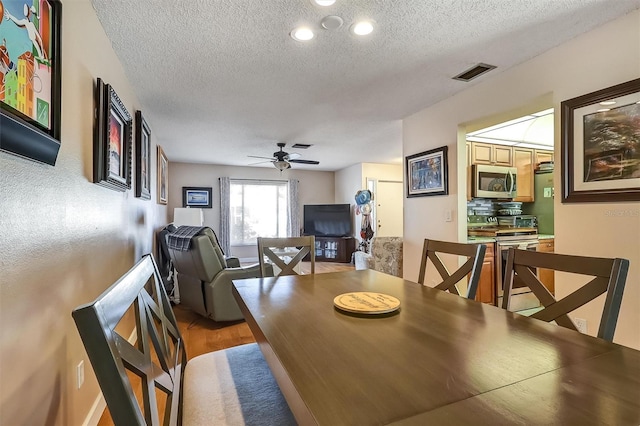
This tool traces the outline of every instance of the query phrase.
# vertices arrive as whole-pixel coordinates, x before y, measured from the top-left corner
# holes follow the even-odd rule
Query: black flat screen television
[[[352,230],[351,211],[350,204],[325,204],[323,205],[304,205],[304,234],[325,237],[348,237],[352,236]]]

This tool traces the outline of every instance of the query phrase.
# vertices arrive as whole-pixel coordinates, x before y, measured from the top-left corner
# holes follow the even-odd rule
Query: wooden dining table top
[[[372,270],[361,270],[321,274],[234,280],[233,293],[298,423],[302,425],[317,425],[531,424],[640,424],[640,352],[590,336]],[[373,292],[392,296],[400,301],[399,310],[384,314],[354,314],[345,312],[333,306],[336,296],[349,292]]]

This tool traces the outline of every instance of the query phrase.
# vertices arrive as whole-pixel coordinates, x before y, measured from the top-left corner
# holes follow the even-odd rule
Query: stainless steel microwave
[[[509,167],[488,165],[472,165],[472,173],[473,196],[479,198],[489,198],[508,199],[516,197],[517,191],[517,168],[513,167]]]

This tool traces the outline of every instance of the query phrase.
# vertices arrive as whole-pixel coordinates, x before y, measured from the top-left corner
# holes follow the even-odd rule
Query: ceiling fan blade
[[[264,160],[266,161],[261,161],[253,163],[248,164],[247,166],[251,166],[256,165],[268,163],[273,163],[273,160]]]
[[[320,164],[318,161],[310,160],[297,159],[289,160],[289,162],[293,163],[306,164],[314,165],[318,165]]]
[[[289,160],[293,160],[298,159],[301,157],[301,154],[297,153],[288,153],[288,155],[287,155]]]
[[[268,157],[258,156],[248,155],[248,157],[252,158],[256,158],[268,160],[273,161],[276,159],[272,157]]]

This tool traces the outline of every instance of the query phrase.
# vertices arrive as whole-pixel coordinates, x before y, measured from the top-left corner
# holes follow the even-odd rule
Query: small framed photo
[[[212,208],[212,187],[183,187],[183,207],[211,208]]]
[[[136,163],[135,192],[136,197],[148,200],[151,198],[151,159],[150,146],[151,132],[143,116],[141,111],[136,111],[135,152]]]
[[[561,102],[561,148],[563,172],[562,176],[562,202],[619,202],[640,201],[640,79],[636,79],[624,83]]]
[[[407,197],[442,195],[448,195],[448,164],[447,155],[448,147],[444,146],[435,149],[423,152],[406,157],[406,167]]]
[[[168,204],[168,159],[165,154],[161,146],[159,144],[157,147],[157,202],[164,205]]]
[[[125,191],[131,188],[131,160],[132,146],[131,142],[132,126],[132,119],[129,113],[113,88],[98,78],[97,80],[96,95],[97,111],[94,130],[94,183],[119,191]]]

